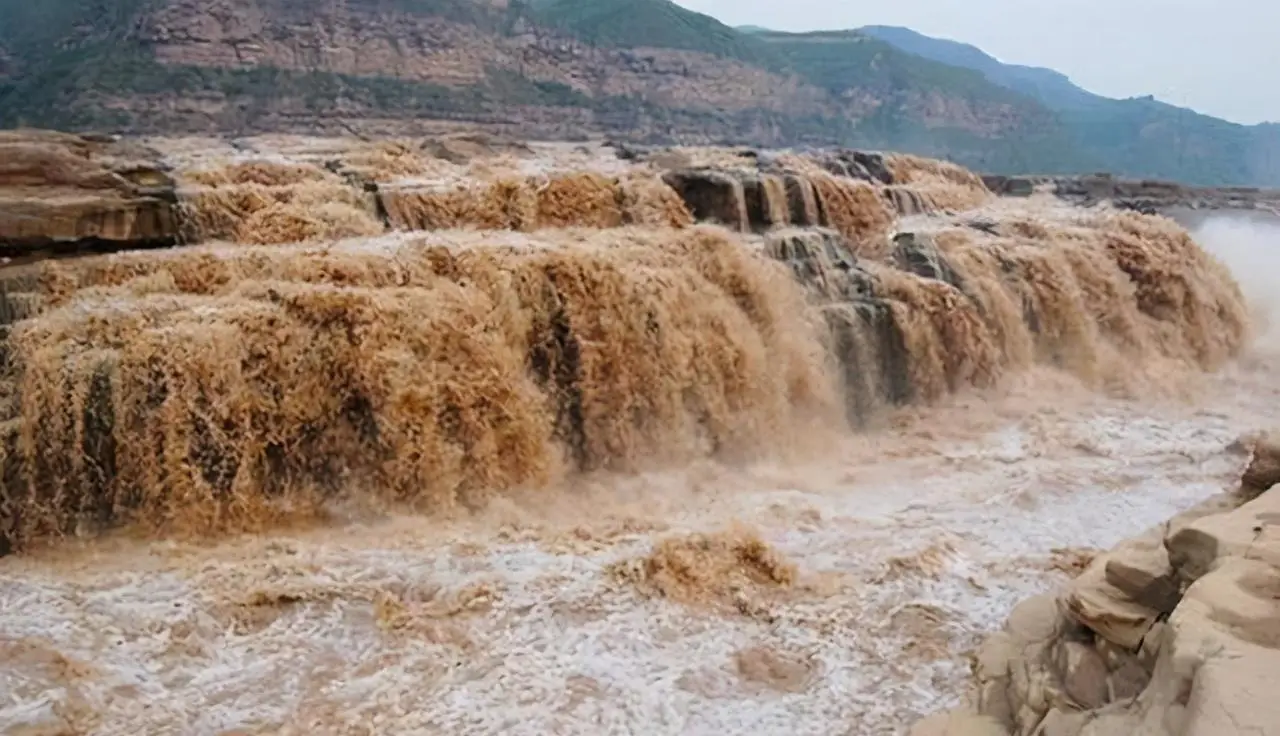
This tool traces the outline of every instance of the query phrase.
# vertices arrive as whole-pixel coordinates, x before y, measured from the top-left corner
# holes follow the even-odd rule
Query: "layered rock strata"
[[[111,138],[77,136],[46,131],[0,131],[0,256],[28,259],[66,252],[172,245],[178,233],[173,180],[158,162],[159,154],[144,147]]]

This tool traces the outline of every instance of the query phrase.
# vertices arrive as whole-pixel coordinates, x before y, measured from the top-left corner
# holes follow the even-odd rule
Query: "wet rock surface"
[[[675,190],[686,203],[695,219],[718,223],[740,232],[748,230],[748,220],[744,189],[741,181],[727,172],[707,170],[697,171],[684,171],[669,172],[663,176],[664,182]]]
[[[1024,736],[1127,736],[1131,734],[1193,734],[1197,736],[1236,734],[1280,734],[1280,702],[1273,696],[1280,684],[1280,490],[1272,487],[1258,494],[1248,489],[1278,461],[1274,442],[1255,442],[1242,491],[1227,492],[1102,555],[1061,594],[1036,597],[1016,607],[1002,631],[989,638],[977,651],[972,668],[976,682],[974,709],[935,717],[919,724],[913,735],[989,733],[972,724],[1000,723],[997,733]]]
[[[1076,176],[1015,176],[993,175],[984,176],[983,181],[994,194],[1011,197],[1029,197],[1037,190],[1047,191],[1075,204],[1087,206],[1108,202],[1119,208],[1134,210],[1151,214],[1182,210],[1256,210],[1275,213],[1280,206],[1280,191],[1243,187],[1195,187],[1167,181],[1123,179],[1104,173]]]
[[[894,261],[898,267],[924,278],[941,281],[963,291],[963,282],[959,274],[939,249],[935,241],[929,234],[923,233],[906,232],[896,234],[893,239],[894,246],[893,255]]]

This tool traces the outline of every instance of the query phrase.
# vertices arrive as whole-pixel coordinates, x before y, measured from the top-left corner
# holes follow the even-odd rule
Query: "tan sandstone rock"
[[[81,241],[95,241],[121,245],[161,245],[174,241],[178,229],[173,204],[173,182],[156,161],[159,154],[131,143],[51,132],[21,130],[0,132],[0,245],[13,254]]]
[[[1220,493],[1172,517],[1168,522],[1161,526],[1166,544],[1166,548],[1168,539],[1179,532],[1187,526],[1203,518],[1229,512],[1237,508],[1248,499],[1236,493]]]
[[[978,683],[977,712],[999,724],[1012,733],[1030,735],[1050,708],[1068,703],[1072,697],[1064,692],[1064,667],[1079,675],[1073,683],[1079,685],[1085,698],[1096,697],[1097,690],[1086,684],[1098,679],[1105,694],[1107,672],[1099,656],[1090,649],[1086,655],[1075,650],[1059,651],[1055,644],[1065,632],[1078,633],[1062,613],[1055,595],[1041,595],[1022,602],[1012,612],[1003,631],[990,637],[976,652],[972,668]]]
[[[1034,736],[1077,736],[1087,723],[1088,715],[1080,711],[1066,711],[1058,709],[1054,709],[1047,714],[1034,733]]]
[[[1280,736],[1280,528],[1280,491],[1272,488],[1278,453],[1266,437],[1252,441],[1252,460],[1238,492],[1220,494],[1097,557],[1060,597],[1038,596],[1017,606],[1003,629],[979,647],[973,664],[978,696],[978,712],[1017,736]],[[934,726],[950,723],[942,717],[930,721]],[[946,729],[921,734],[947,734]]]
[[[1135,602],[1123,591],[1108,581],[1106,569],[1108,560],[1106,556],[1100,556],[1071,586],[1064,602],[1074,619],[1100,636],[1131,651],[1138,649],[1160,613],[1157,609]]]
[[[1108,702],[1109,691],[1108,684],[1108,670],[1102,657],[1094,648],[1080,642],[1066,641],[1059,644],[1056,660],[1057,670],[1062,680],[1065,693],[1075,705],[1085,709],[1093,709],[1100,708]]]
[[[909,736],[1008,736],[1008,731],[995,721],[987,717],[958,713],[944,713],[927,718],[917,723],[909,732]]]
[[[1082,736],[1153,736],[1169,734],[1184,736],[1223,736],[1242,733],[1272,736],[1280,734],[1280,666],[1280,571],[1266,563],[1232,557],[1195,583],[1188,591],[1166,627],[1160,656],[1151,684],[1132,707],[1103,713],[1082,731]]]
[[[1183,580],[1193,581],[1210,572],[1219,561],[1230,556],[1263,561],[1274,566],[1280,566],[1280,492],[1269,491],[1231,512],[1198,519],[1171,535],[1167,542],[1171,562]]]
[[[1105,580],[1128,596],[1135,602],[1164,614],[1170,613],[1178,603],[1180,593],[1178,583],[1169,559],[1168,551],[1164,547],[1162,535],[1149,535],[1121,544],[1107,556],[1104,564]]]
[[[1259,495],[1280,482],[1280,433],[1268,432],[1259,436],[1253,443],[1250,461],[1241,479],[1241,491],[1247,495],[1254,496]]]

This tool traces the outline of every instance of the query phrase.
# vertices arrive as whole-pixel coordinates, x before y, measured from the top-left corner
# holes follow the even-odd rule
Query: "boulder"
[[[1092,647],[1077,641],[1063,641],[1058,644],[1056,660],[1057,671],[1062,680],[1064,693],[1069,697],[1074,705],[1086,709],[1100,708],[1108,702],[1109,692],[1107,667],[1101,655]]]
[[[1086,712],[1070,710],[1055,709],[1049,711],[1034,732],[1033,736],[1078,736],[1088,722],[1089,716]]]
[[[1130,651],[1136,651],[1160,614],[1158,610],[1135,601],[1124,592],[1108,581],[1106,570],[1108,559],[1104,554],[1093,561],[1083,574],[1071,583],[1065,598],[1065,605],[1070,615],[1078,622],[1099,636]]]
[[[1163,614],[1171,613],[1180,598],[1179,585],[1158,529],[1156,534],[1149,534],[1121,545],[1108,555],[1104,566],[1106,582],[1115,587],[1137,603]]]
[[[889,168],[884,154],[878,152],[852,151],[850,155],[853,161],[859,165],[869,176],[871,180],[887,185],[895,183],[892,173]]]
[[[1186,736],[1218,736],[1241,733],[1280,736],[1280,701],[1273,696],[1280,688],[1280,592],[1280,571],[1267,563],[1231,557],[1190,587],[1169,622],[1150,686],[1133,703],[1102,713],[1081,732],[1083,736],[1121,736],[1177,733]]]
[[[1169,539],[1187,526],[1201,519],[1216,515],[1227,513],[1237,508],[1247,499],[1239,494],[1227,492],[1215,495],[1172,517],[1163,527],[1163,531],[1166,547]]]
[[[1241,479],[1241,492],[1251,498],[1261,494],[1280,482],[1280,437],[1275,433],[1264,433],[1254,441],[1250,461]]]
[[[1108,674],[1107,685],[1107,696],[1105,702],[1115,702],[1128,701],[1140,695],[1146,688],[1150,682],[1150,671],[1149,666],[1144,666],[1143,660],[1135,656],[1124,659],[1117,669]],[[1153,637],[1153,633],[1148,633],[1148,639]]]
[[[765,237],[765,252],[773,258],[789,265],[800,282],[818,295],[823,300],[845,301],[870,298],[874,293],[874,278],[859,266],[852,246],[846,238],[836,231],[824,228],[786,228],[769,232]]]
[[[1197,580],[1212,570],[1223,558],[1234,557],[1260,561],[1280,567],[1280,491],[1272,489],[1231,512],[1208,516],[1192,521],[1171,534],[1166,543],[1171,563],[1176,568],[1181,579],[1189,582]]]
[[[895,183],[884,154],[877,152],[859,151],[848,149],[829,149],[809,154],[816,163],[831,174],[879,184],[888,185]]]
[[[769,232],[764,238],[764,251],[771,257],[787,264],[821,309],[831,335],[831,351],[839,363],[846,400],[846,414],[852,426],[862,426],[880,405],[906,403],[912,395],[905,336],[890,304],[877,296],[874,277],[861,267],[847,238],[835,231],[823,228],[786,228]]]
[[[1055,643],[1072,626],[1062,615],[1056,598],[1051,595],[1042,595],[1027,600],[1015,607],[1002,631],[987,639],[976,652],[973,669],[978,686],[977,713],[993,720],[1012,733],[1031,734],[1049,709],[1068,700],[1069,696],[1064,693],[1059,652],[1055,650]],[[1087,657],[1077,657],[1070,664],[1078,665]],[[1082,677],[1089,673],[1077,666]],[[1106,679],[1105,666],[1102,671],[1102,682]]]
[[[1280,736],[1280,643],[1280,491],[1270,490],[1240,506],[1242,494],[1224,492],[1102,555],[1057,600],[1043,595],[1015,607],[1004,629],[979,646],[973,665],[979,712],[1018,736],[1212,736],[1240,733]],[[931,724],[948,723],[939,716]]]
[[[1029,197],[1034,193],[1037,182],[1033,179],[1026,177],[990,175],[982,177],[984,185],[993,193],[999,196],[1018,197]]]
[[[969,219],[964,223],[971,228],[992,235],[1000,235],[999,224],[993,218],[980,215]]]

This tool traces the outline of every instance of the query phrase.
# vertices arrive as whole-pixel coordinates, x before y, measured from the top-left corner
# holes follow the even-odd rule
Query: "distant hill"
[[[852,127],[854,138],[872,144],[956,160],[978,169],[994,171],[1054,170],[1087,171],[1102,162],[1090,160],[1086,151],[1074,149],[1069,135],[1051,111],[1029,98],[993,83],[977,72],[921,58],[858,31],[837,31],[796,34],[769,31],[752,34],[774,48],[794,72],[821,89],[857,108],[858,120]]]
[[[1055,71],[1003,64],[973,47],[890,27],[797,34],[731,26],[663,0],[218,0],[0,0],[0,124],[156,133],[285,131],[335,133],[361,129],[408,134],[449,126],[486,129],[532,137],[571,138],[593,133],[646,142],[838,145],[906,150],[942,157],[994,173],[1079,173],[1105,168],[1127,176],[1172,178],[1200,184],[1280,184],[1280,126],[1240,126],[1149,100],[1108,100],[1080,89]]]
[[[1002,63],[978,48],[969,44],[926,36],[907,28],[886,26],[868,26],[858,29],[863,33],[886,42],[901,50],[938,62],[979,72],[992,82],[1035,98],[1054,110],[1078,109],[1106,99],[1078,87],[1064,74],[1050,69]]]
[[[1243,182],[1264,186],[1280,186],[1280,125],[1243,126],[1161,102],[1149,97],[1115,99],[1093,94],[1073,84],[1066,76],[1051,69],[1005,64],[969,44],[926,36],[905,27],[869,26],[858,30],[905,51],[937,62],[978,71],[989,81],[1034,98],[1057,113],[1078,148],[1105,162],[1105,168],[1138,177],[1166,178],[1211,185],[1226,185]]]

